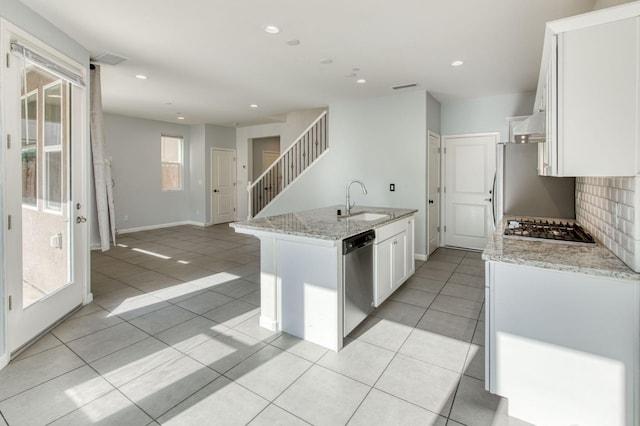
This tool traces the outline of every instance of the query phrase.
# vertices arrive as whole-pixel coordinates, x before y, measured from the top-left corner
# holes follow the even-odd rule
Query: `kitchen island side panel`
[[[343,298],[341,283],[342,266],[340,248],[338,244],[331,246],[322,246],[291,240],[278,240],[276,253],[277,261],[277,276],[279,292],[281,329],[285,332],[336,351],[342,348],[342,311],[341,307]]]
[[[509,414],[535,424],[636,425],[639,419],[635,418],[638,390],[638,314],[639,286],[638,282],[494,262],[490,262],[488,325],[490,383],[491,391],[509,399]]]

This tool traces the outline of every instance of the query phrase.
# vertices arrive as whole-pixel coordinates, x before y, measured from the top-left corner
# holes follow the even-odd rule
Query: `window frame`
[[[39,132],[40,122],[38,103],[40,99],[39,89],[37,88],[21,96],[21,112],[24,105],[24,107],[28,118],[28,107],[29,99],[33,96],[35,97],[36,107],[36,118],[35,116],[36,126],[34,143],[25,142],[22,138],[23,134],[21,136],[21,154],[23,157],[26,151],[31,151],[35,152],[35,166],[34,170],[36,175],[35,179],[35,202],[31,203],[25,202],[23,192],[22,201],[22,207],[34,210],[39,210],[38,202],[41,191],[39,183],[41,171],[39,168],[39,162],[41,159],[41,154],[39,144]],[[25,125],[28,129],[29,124],[27,119]]]
[[[64,211],[65,197],[64,191],[65,173],[65,153],[63,148],[65,135],[63,131],[66,118],[64,114],[65,90],[65,85],[70,84],[61,79],[59,79],[42,86],[42,139],[41,143],[42,149],[42,161],[41,165],[42,181],[42,211],[52,214],[63,215]],[[46,98],[47,90],[57,85],[60,86],[61,99],[60,112],[60,122],[61,126],[60,133],[60,137],[58,143],[54,145],[46,145]],[[60,152],[60,182],[61,186],[60,201],[59,207],[55,205],[50,198],[48,154]]]
[[[184,191],[184,138],[183,136],[168,134],[161,134],[160,141],[160,159],[161,189],[163,192],[167,192]],[[179,172],[178,175],[179,184],[177,188],[164,188],[163,178],[163,174],[162,170],[164,165],[178,165]],[[165,138],[179,141],[179,161],[166,161],[163,155],[164,151],[163,146]]]

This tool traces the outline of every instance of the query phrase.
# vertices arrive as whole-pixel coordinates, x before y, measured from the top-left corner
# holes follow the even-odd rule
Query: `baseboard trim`
[[[172,227],[186,225],[196,225],[203,226],[204,224],[198,222],[190,221],[181,221],[177,222],[168,223],[152,225],[138,227],[122,229],[117,229],[117,235],[143,231]]]
[[[278,322],[269,318],[264,317],[260,315],[259,324],[260,326],[269,330],[274,331],[278,331]]]
[[[416,260],[425,261],[428,259],[428,255],[424,254],[415,253],[414,255],[414,259]]]

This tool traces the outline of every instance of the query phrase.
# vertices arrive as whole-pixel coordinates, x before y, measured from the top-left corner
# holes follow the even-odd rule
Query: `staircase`
[[[278,195],[306,170],[328,149],[327,136],[327,112],[325,111],[300,135],[288,149],[279,156],[277,160],[253,182],[249,182],[248,189],[248,213],[249,219],[255,216],[278,197]]]

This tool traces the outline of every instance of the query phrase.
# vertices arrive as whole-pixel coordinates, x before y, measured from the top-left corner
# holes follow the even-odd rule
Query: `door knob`
[[[76,219],[76,223],[83,223],[87,221],[86,217],[80,216],[79,215]]]
[[[430,204],[434,204],[434,200],[429,199],[428,202]]]
[[[216,189],[214,189],[213,192],[220,192]]]
[[[486,199],[483,200],[489,202],[490,202],[493,200],[490,198]]]

